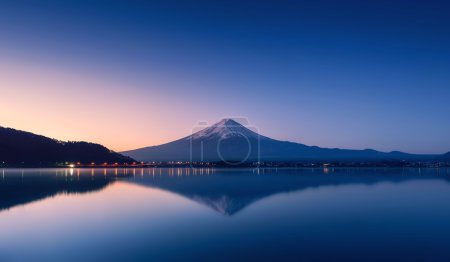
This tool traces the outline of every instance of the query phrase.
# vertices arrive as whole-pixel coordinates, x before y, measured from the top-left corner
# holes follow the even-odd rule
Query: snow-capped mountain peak
[[[310,162],[314,161],[376,161],[419,160],[436,159],[436,155],[415,155],[398,152],[388,153],[372,150],[360,150],[329,148],[323,148],[315,146],[308,146],[303,144],[276,140],[265,136],[259,135],[257,129],[246,124],[242,124],[232,119],[222,119],[222,120],[189,136],[162,145],[143,148],[124,152],[124,154],[132,157],[140,161],[183,161],[194,162],[198,161],[235,163],[267,161],[306,161]]]
[[[222,119],[222,120],[209,127],[202,130],[193,134],[192,136],[188,137],[188,139],[211,139],[213,138],[224,139],[232,137],[239,137],[254,138],[258,138],[259,136],[257,133],[244,126],[236,121],[232,119]]]

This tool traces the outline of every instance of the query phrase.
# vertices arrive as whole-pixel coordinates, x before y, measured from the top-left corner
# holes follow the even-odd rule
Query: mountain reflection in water
[[[338,186],[352,184],[371,185],[383,182],[400,183],[410,180],[423,179],[437,179],[449,182],[449,169],[397,169],[393,168],[359,169],[355,168],[329,169],[203,169],[177,168],[142,168],[110,169],[1,169],[0,192],[0,211],[9,209],[18,205],[24,205],[34,201],[51,197],[60,194],[81,194],[101,190],[110,184],[119,181],[136,184],[146,187],[157,188],[189,199],[208,207],[222,215],[231,216],[257,201],[279,193],[299,191],[327,186]]]

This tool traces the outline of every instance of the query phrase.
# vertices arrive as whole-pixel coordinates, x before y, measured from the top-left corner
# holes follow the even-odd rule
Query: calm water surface
[[[0,169],[0,261],[113,261],[150,260],[154,261],[189,260],[232,261],[243,260],[366,261],[450,261],[450,169],[193,169],[181,169],[137,168],[126,169]]]

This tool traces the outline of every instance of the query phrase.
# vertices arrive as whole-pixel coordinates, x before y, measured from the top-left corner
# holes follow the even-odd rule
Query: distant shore
[[[324,168],[345,167],[349,168],[374,167],[386,167],[419,168],[431,168],[450,167],[450,162],[440,162],[436,161],[422,162],[392,161],[368,162],[310,162],[292,161],[260,162],[247,162],[243,163],[221,162],[181,162],[171,161],[173,162],[127,163],[120,164],[118,163],[89,164],[77,163],[33,164],[9,165],[5,163],[0,165],[0,168],[188,168],[190,167],[197,168],[277,168],[289,167],[290,168]]]

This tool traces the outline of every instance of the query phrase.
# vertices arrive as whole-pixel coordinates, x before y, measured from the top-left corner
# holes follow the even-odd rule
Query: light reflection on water
[[[236,260],[338,260],[353,261],[384,260],[449,260],[450,226],[450,169],[356,169],[258,169],[122,168],[86,169],[67,169],[2,169],[2,180],[0,184],[0,260],[90,261],[101,260]]]

